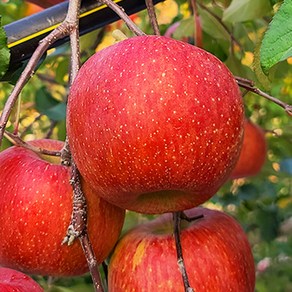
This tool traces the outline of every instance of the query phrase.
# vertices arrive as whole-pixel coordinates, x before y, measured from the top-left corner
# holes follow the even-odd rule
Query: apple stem
[[[173,214],[174,228],[174,234],[176,247],[177,255],[177,261],[179,268],[180,272],[181,272],[185,290],[187,292],[194,292],[194,289],[190,287],[190,285],[188,275],[186,269],[184,260],[183,255],[181,242],[180,233],[181,221],[183,212],[174,212]]]
[[[4,135],[10,142],[17,146],[19,146],[30,150],[36,153],[52,156],[60,156],[61,154],[61,152],[59,151],[55,151],[44,149],[40,147],[37,147],[27,143],[20,138],[17,134],[13,134],[5,130]]]
[[[202,214],[197,216],[191,217],[187,216],[184,212],[181,212],[181,219],[186,221],[189,222],[191,222],[202,218],[205,216]]]
[[[288,114],[288,115],[292,116],[292,105],[290,105],[268,94],[262,91],[258,88],[254,86],[254,82],[251,80],[236,76],[235,77],[236,81],[239,86],[260,96],[261,96],[273,102],[283,108]]]
[[[118,15],[125,23],[131,31],[135,34],[139,36],[146,35],[131,19],[124,11],[122,7],[121,7],[111,0],[100,0],[99,2],[104,4],[106,5]]]
[[[160,32],[157,18],[153,2],[152,0],[146,0],[145,2],[146,4],[149,17],[151,25],[155,35],[161,35]]]

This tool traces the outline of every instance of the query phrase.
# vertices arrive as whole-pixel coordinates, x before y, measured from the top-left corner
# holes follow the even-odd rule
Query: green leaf
[[[217,39],[230,40],[230,36],[227,30],[223,27],[219,16],[217,17],[216,13],[213,10],[211,14],[210,11],[203,9],[199,7],[199,14],[201,18],[203,31],[210,35],[214,38]]]
[[[260,57],[261,41],[258,41],[256,45],[254,50],[254,54],[253,69],[257,78],[260,83],[264,88],[266,90],[270,91],[271,89],[271,80],[268,78],[271,76],[267,76],[263,71],[263,69],[260,62]]]
[[[43,87],[37,91],[35,101],[36,105],[36,109],[41,113],[46,115],[52,120],[57,121],[61,121],[65,119],[66,115],[66,104],[55,99],[54,100],[53,96]]]
[[[283,159],[280,164],[280,170],[283,172],[290,174],[292,174],[292,158],[286,158],[288,159]]]
[[[193,37],[194,35],[194,20],[192,16],[191,17],[184,19],[179,22],[179,25],[175,30],[173,34],[173,37],[180,40],[186,37]]]
[[[272,241],[278,234],[279,223],[279,211],[277,207],[272,205],[271,206],[262,208],[259,208],[256,212],[257,223],[259,227],[262,239],[268,242]]]
[[[261,47],[260,54],[260,58],[261,66],[266,74],[270,68],[279,62],[284,60],[292,56],[292,17],[291,19],[292,11],[292,0],[285,0],[273,18],[272,22],[270,23],[269,27],[264,36]]]
[[[1,16],[0,18],[0,78],[5,74],[9,66],[10,58],[10,53],[9,49],[7,45],[7,37],[4,29],[1,25]]]
[[[233,0],[228,8],[224,11],[223,16],[223,21],[233,23],[238,22],[242,22],[250,20],[254,20],[256,18],[260,18],[266,15],[271,11],[271,7],[270,2],[269,0]]]

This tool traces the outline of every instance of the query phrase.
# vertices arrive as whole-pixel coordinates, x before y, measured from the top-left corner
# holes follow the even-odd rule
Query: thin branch
[[[273,102],[283,108],[288,114],[288,115],[292,116],[292,105],[290,105],[268,94],[259,89],[254,86],[254,82],[250,80],[240,77],[235,76],[235,78],[239,86],[245,89],[261,96]]]
[[[27,127],[23,129],[20,135],[21,139],[23,137],[28,130],[32,127],[34,123],[41,119],[41,118],[43,115],[44,114],[39,114],[39,115],[35,117],[35,118]]]
[[[83,235],[81,235],[79,239],[85,255],[86,256],[89,269],[93,283],[93,284],[95,291],[99,291],[100,292],[104,291],[102,284],[102,282],[98,268],[98,266],[92,246],[87,232]]]
[[[101,282],[102,283],[99,272],[98,265],[88,234],[87,229],[87,207],[86,200],[82,191],[81,183],[80,174],[74,162],[72,160],[71,165],[71,183],[73,190],[73,211],[71,215],[71,222],[68,228],[67,233],[62,243],[62,244],[66,244],[71,245],[77,237],[79,240],[84,252],[92,279],[95,291],[104,292]]]
[[[48,139],[50,139],[53,133],[53,131],[56,126],[58,122],[54,120],[51,120],[51,123],[47,133],[46,134],[45,138]]]
[[[146,35],[131,19],[124,11],[122,7],[121,7],[111,0],[99,0],[99,2],[106,5],[116,13],[126,24],[131,31],[135,34],[139,36]]]
[[[66,19],[54,30],[46,37],[40,41],[38,46],[32,55],[26,66],[24,70],[20,76],[16,84],[6,102],[4,106],[2,114],[0,118],[0,145],[1,145],[5,129],[10,115],[13,107],[21,91],[30,78],[33,76],[35,68],[37,67],[38,63],[43,55],[47,50],[51,44],[64,37],[70,34],[71,31],[74,27],[74,23],[70,22],[70,18]]]
[[[160,32],[157,18],[153,2],[152,0],[145,0],[145,1],[147,8],[148,13],[151,25],[155,35],[160,35]]]
[[[52,156],[60,156],[62,152],[58,151],[53,151],[41,148],[42,147],[37,147],[26,142],[21,139],[18,135],[5,131],[4,136],[12,143],[17,146],[21,146],[22,147],[30,150],[36,153]]]
[[[67,231],[67,234],[63,242],[69,245],[78,237],[81,245],[86,259],[93,283],[95,291],[104,292],[97,262],[94,251],[91,244],[87,230],[87,208],[86,199],[82,190],[81,181],[81,177],[73,158],[71,154],[68,138],[67,136],[66,139],[65,144],[62,150],[62,164],[70,164],[68,160],[65,162],[64,158],[71,158],[71,182],[73,190],[73,207],[71,217],[71,221]],[[69,3],[67,18],[69,22],[73,24],[70,34],[71,60],[70,81],[70,88],[78,73],[80,66],[80,55],[79,32],[79,16],[81,0],[71,0]]]
[[[180,236],[180,232],[181,218],[182,212],[174,212],[173,214],[174,228],[174,234],[176,247],[177,255],[177,261],[179,268],[180,272],[181,272],[185,290],[187,292],[194,292],[194,290],[190,285],[187,272],[186,270],[182,249]]]

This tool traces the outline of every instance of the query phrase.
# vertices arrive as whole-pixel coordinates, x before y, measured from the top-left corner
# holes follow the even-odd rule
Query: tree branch
[[[72,244],[75,239],[78,237],[86,259],[93,283],[95,291],[104,292],[95,254],[91,244],[87,230],[87,208],[86,199],[82,190],[81,177],[73,158],[71,154],[68,138],[67,136],[66,138],[65,144],[62,150],[62,163],[66,165],[71,164],[71,182],[73,190],[73,207],[71,217],[71,221],[68,228],[67,233],[62,243],[68,243],[68,245]],[[71,61],[70,80],[70,88],[78,73],[80,66],[80,55],[79,32],[79,16],[81,0],[71,0],[69,3],[67,18],[67,22],[72,24],[70,32]]]
[[[104,4],[106,5],[116,13],[126,24],[131,31],[135,34],[139,36],[146,35],[131,19],[124,11],[122,7],[121,7],[111,0],[99,0],[99,2]]]
[[[235,76],[236,81],[239,86],[245,89],[263,97],[273,102],[283,108],[288,114],[288,115],[292,116],[292,105],[290,105],[270,95],[255,87],[254,86],[254,82],[250,80],[240,77]]]
[[[62,244],[66,244],[71,245],[77,237],[79,239],[80,243],[84,252],[92,279],[95,291],[103,292],[102,282],[99,273],[97,261],[88,235],[87,228],[87,206],[85,197],[82,191],[81,181],[79,172],[74,162],[72,160],[71,165],[71,183],[73,190],[73,210],[71,216],[71,221],[67,231],[67,233],[62,243]]]
[[[74,27],[74,22],[72,22],[70,14],[68,9],[68,13],[64,21],[54,30],[46,37],[40,41],[38,46],[32,55],[25,68],[12,91],[5,104],[3,110],[2,114],[0,118],[0,145],[1,145],[5,129],[10,115],[13,107],[21,91],[30,78],[33,76],[35,68],[37,67],[38,63],[43,55],[47,50],[51,44],[64,37],[70,34],[70,33]]]
[[[151,25],[155,35],[160,35],[160,32],[159,27],[155,10],[154,5],[152,0],[145,0],[146,5],[150,21]]]
[[[24,141],[16,134],[11,133],[7,131],[5,131],[4,136],[12,143],[17,146],[21,146],[22,147],[30,150],[36,153],[52,156],[60,156],[62,152],[58,151],[52,151],[31,145],[32,144],[27,143]]]

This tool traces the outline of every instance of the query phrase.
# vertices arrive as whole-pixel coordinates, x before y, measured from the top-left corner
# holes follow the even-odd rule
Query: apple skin
[[[28,274],[59,276],[72,276],[84,274],[88,271],[87,263],[78,239],[71,246],[61,245],[62,241],[65,236],[70,221],[72,209],[72,187],[69,182],[71,169],[60,164],[60,158],[54,157],[41,157],[30,150],[20,147],[13,146],[0,153],[0,222],[6,222],[0,225],[0,265],[18,270]],[[98,263],[102,262],[109,254],[118,239],[123,224],[125,211],[104,201],[90,188],[88,184],[83,182],[83,190],[87,199],[88,211],[88,231]],[[52,140],[36,140],[28,143],[50,150],[60,150],[63,146],[63,142]],[[52,161],[43,160],[44,158]]]
[[[96,53],[83,65],[70,90],[67,114],[67,126],[69,142],[74,159],[82,175],[103,198],[119,207],[143,213],[161,213],[189,209],[202,203],[211,198],[228,178],[238,158],[241,146],[244,118],[242,100],[238,87],[233,76],[224,64],[214,56],[207,52],[194,46],[162,36],[138,36],[119,42]]]
[[[204,214],[203,218],[190,222],[182,221],[181,241],[183,256],[191,287],[196,291],[205,292],[227,291],[240,292],[254,292],[255,284],[255,269],[253,255],[247,238],[241,226],[230,216],[222,212],[199,207],[186,211],[186,214],[191,217]],[[109,292],[137,291],[171,291],[175,292],[184,291],[183,281],[178,267],[174,237],[172,233],[173,229],[172,214],[162,214],[152,221],[136,226],[123,236],[118,243],[114,251],[109,264],[108,284]]]
[[[246,119],[244,125],[244,130],[243,143],[240,155],[235,167],[232,172],[230,178],[234,179],[253,176],[257,175],[261,170],[265,162],[267,153],[267,145],[266,141],[265,134],[262,128],[250,121],[250,120]]]
[[[0,268],[0,291],[3,292],[43,292],[44,290],[40,285],[27,275],[15,270],[7,268],[1,267]]]

